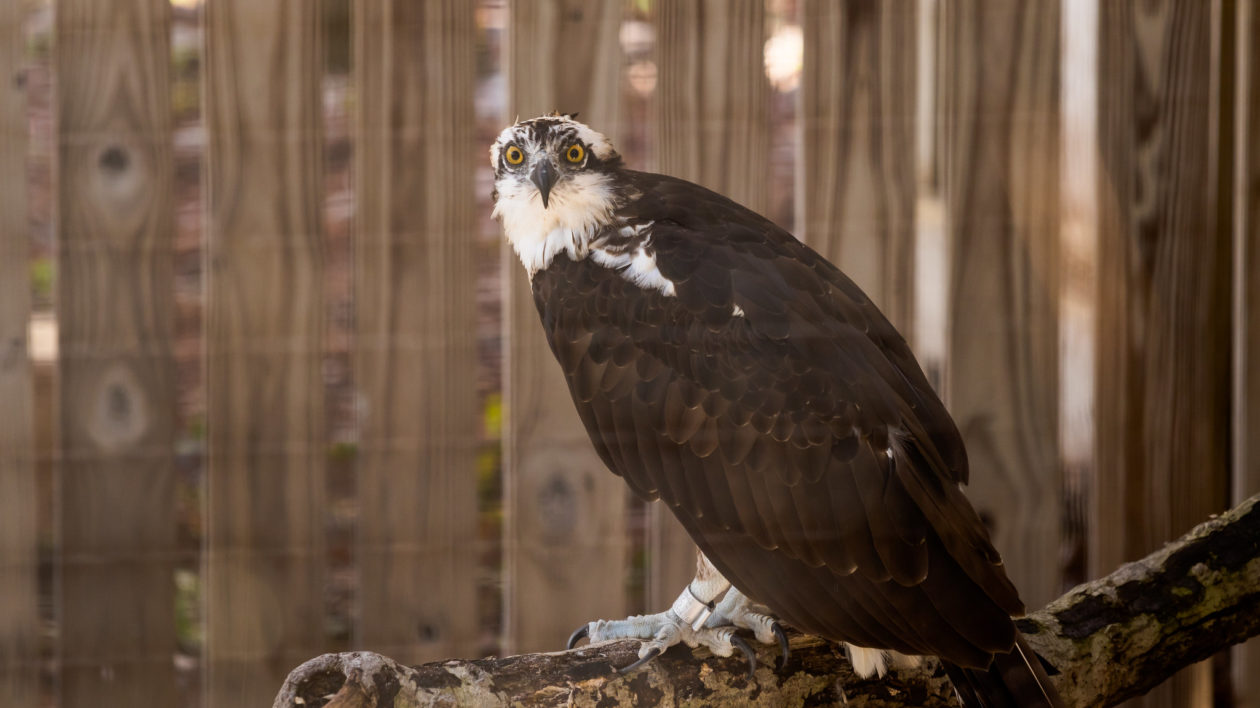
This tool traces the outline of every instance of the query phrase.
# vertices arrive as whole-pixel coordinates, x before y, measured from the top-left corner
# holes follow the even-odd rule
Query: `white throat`
[[[609,178],[602,174],[590,172],[568,175],[555,185],[549,196],[549,204],[545,209],[536,188],[528,179],[502,178],[496,184],[497,199],[493,214],[502,224],[506,236],[532,280],[535,273],[549,266],[557,254],[563,251],[574,261],[584,259],[588,254],[591,243],[602,227],[612,224],[617,203]]]

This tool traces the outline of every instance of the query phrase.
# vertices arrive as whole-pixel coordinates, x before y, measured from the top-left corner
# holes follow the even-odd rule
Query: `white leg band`
[[[716,603],[732,586],[729,582],[715,571],[705,577],[697,576],[679,596],[672,605],[671,612],[683,622],[698,631],[714,611]]]
[[[689,586],[680,594],[671,607],[671,611],[683,622],[697,630],[701,628],[712,613],[714,608],[714,602],[706,603],[695,597]]]
[[[674,606],[669,608],[672,613],[695,630],[701,629],[708,617],[713,614],[713,602],[701,602],[698,597],[692,595],[692,588],[687,586],[674,602]]]

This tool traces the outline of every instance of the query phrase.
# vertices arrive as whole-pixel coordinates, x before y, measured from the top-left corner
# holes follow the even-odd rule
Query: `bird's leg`
[[[786,634],[777,619],[770,614],[768,608],[753,601],[732,586],[715,608],[713,613],[705,623],[705,627],[713,627],[729,624],[739,628],[751,631],[758,642],[765,644],[779,644],[782,655],[780,666],[785,665],[791,655]]]
[[[788,656],[786,636],[777,621],[736,589],[717,571],[702,553],[697,553],[697,574],[669,609],[661,613],[629,617],[623,620],[596,620],[581,627],[571,636],[568,644],[570,648],[584,636],[595,642],[617,639],[633,638],[642,640],[638,661],[618,671],[624,673],[639,668],[673,645],[681,642],[691,647],[704,646],[717,656],[729,657],[738,648],[749,660],[750,677],[756,666],[755,654],[744,639],[736,633],[737,628],[750,630],[758,641],[769,644],[779,642],[785,663]]]

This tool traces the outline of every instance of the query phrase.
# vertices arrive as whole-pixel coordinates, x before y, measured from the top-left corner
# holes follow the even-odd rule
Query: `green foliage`
[[[502,396],[496,392],[487,396],[483,411],[483,428],[487,442],[480,445],[476,455],[477,491],[480,507],[483,511],[483,523],[496,524],[501,523],[502,501],[502,447],[499,441],[502,430]]]
[[[50,60],[51,50],[51,35],[45,31],[29,36],[26,49],[28,57],[37,62],[41,63],[45,63]]]
[[[357,457],[358,447],[356,443],[352,442],[335,442],[328,447],[328,457],[331,462],[348,462],[352,461]]]
[[[31,296],[37,305],[50,304],[52,300],[52,295],[55,275],[54,264],[51,258],[41,257],[33,260],[30,265]]]
[[[196,48],[190,47],[176,47],[173,52],[172,68],[173,80],[171,86],[172,111],[178,122],[195,119],[200,110],[200,56]]]
[[[183,650],[189,653],[198,653],[204,640],[200,611],[202,599],[202,584],[198,574],[189,570],[176,570],[174,575],[175,591],[175,620],[177,644]]]
[[[498,393],[492,393],[487,396],[483,413],[483,422],[485,433],[487,438],[497,438],[502,434],[503,411],[502,396]]]
[[[196,413],[189,415],[186,424],[186,428],[185,433],[186,437],[194,441],[204,441],[206,437],[206,425],[204,413]]]

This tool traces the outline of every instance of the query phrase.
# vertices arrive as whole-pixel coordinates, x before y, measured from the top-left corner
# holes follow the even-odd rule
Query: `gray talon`
[[[748,678],[752,680],[757,664],[756,655],[746,641],[738,635],[732,634],[730,638],[730,643],[744,653],[749,663],[749,669]]]
[[[613,667],[613,672],[619,674],[627,674],[639,668],[660,655],[661,651],[659,648],[653,648],[646,655],[629,665],[620,669]]]
[[[582,639],[589,636],[589,623],[582,625],[570,635],[565,649],[571,649]]]
[[[771,625],[771,629],[777,638],[781,649],[782,655],[781,661],[779,665],[780,669],[786,666],[791,654],[789,643],[785,632],[782,627],[777,621]]]

